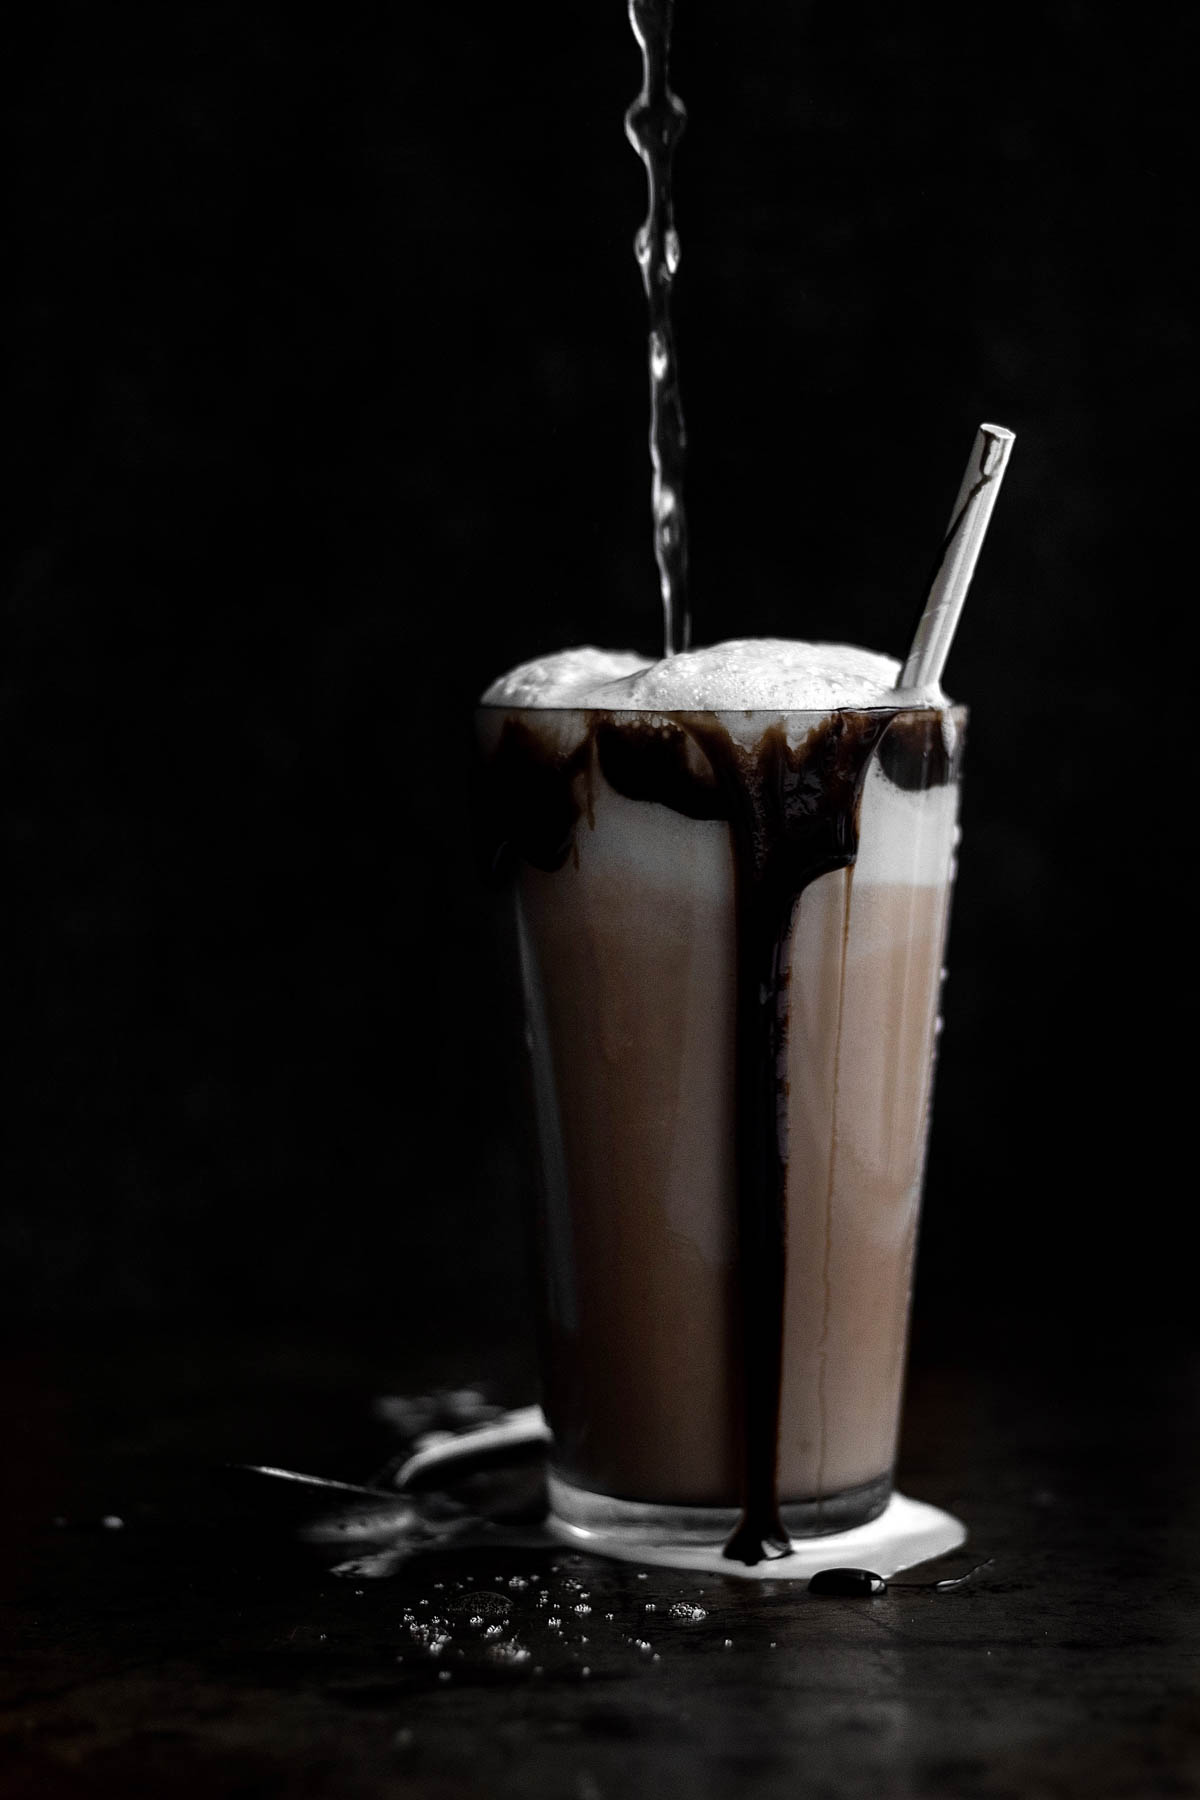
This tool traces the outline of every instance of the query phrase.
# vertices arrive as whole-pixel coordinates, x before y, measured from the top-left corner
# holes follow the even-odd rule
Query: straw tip
[[[997,424],[985,422],[979,426],[980,431],[998,441],[1009,443],[1015,441],[1015,433],[1009,429]]]

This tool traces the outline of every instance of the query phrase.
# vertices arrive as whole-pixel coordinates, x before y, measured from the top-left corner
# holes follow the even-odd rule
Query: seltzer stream
[[[635,239],[635,251],[649,307],[650,434],[655,557],[660,577],[664,622],[664,652],[668,657],[689,647],[690,623],[687,599],[687,539],[683,487],[686,440],[676,353],[670,318],[670,292],[681,254],[674,224],[672,192],[672,158],[686,121],[685,107],[668,85],[668,62],[674,0],[629,0],[630,23],[643,55],[643,88],[625,116],[626,134],[647,168],[648,214]]]

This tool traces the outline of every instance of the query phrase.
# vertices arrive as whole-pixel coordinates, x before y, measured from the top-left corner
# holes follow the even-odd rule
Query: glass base
[[[551,1512],[566,1525],[644,1545],[700,1545],[724,1543],[740,1520],[739,1508],[652,1504],[619,1499],[583,1488],[550,1470],[547,1477]],[[779,1508],[782,1521],[791,1538],[809,1538],[836,1534],[867,1523],[884,1512],[892,1493],[893,1479],[890,1471],[871,1482],[817,1499],[786,1502]]]

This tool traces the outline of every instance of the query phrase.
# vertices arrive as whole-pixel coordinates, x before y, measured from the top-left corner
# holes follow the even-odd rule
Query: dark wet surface
[[[521,1361],[487,1352],[444,1356],[269,1338],[230,1344],[176,1341],[11,1353],[4,1359],[5,1444],[0,1794],[3,1800],[101,1794],[373,1796],[801,1796],[1150,1796],[1200,1793],[1196,1363],[1178,1354],[1058,1351],[970,1370],[916,1369],[901,1467],[904,1490],[957,1511],[972,1527],[970,1551],[993,1561],[952,1591],[897,1586],[868,1597],[813,1596],[800,1584],[761,1584],[612,1565],[508,1541],[424,1553],[386,1579],[337,1578],[327,1571],[358,1543],[297,1541],[328,1513],[328,1497],[226,1470],[228,1461],[257,1460],[371,1486],[396,1450],[396,1424],[372,1408],[379,1394],[425,1394],[490,1373],[493,1398],[515,1404],[532,1397]]]

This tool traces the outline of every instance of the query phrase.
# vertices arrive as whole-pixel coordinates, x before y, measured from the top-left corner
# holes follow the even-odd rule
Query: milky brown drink
[[[829,1531],[875,1516],[891,1494],[941,965],[956,829],[956,780],[964,717],[938,695],[895,695],[896,664],[867,651],[760,640],[689,653],[652,666],[635,657],[577,650],[522,667],[490,688],[479,716],[489,817],[514,873],[545,1192],[546,1404],[554,1434],[552,1503],[571,1522],[650,1536],[729,1538],[728,1555],[748,1563],[786,1550],[787,1535]]]

